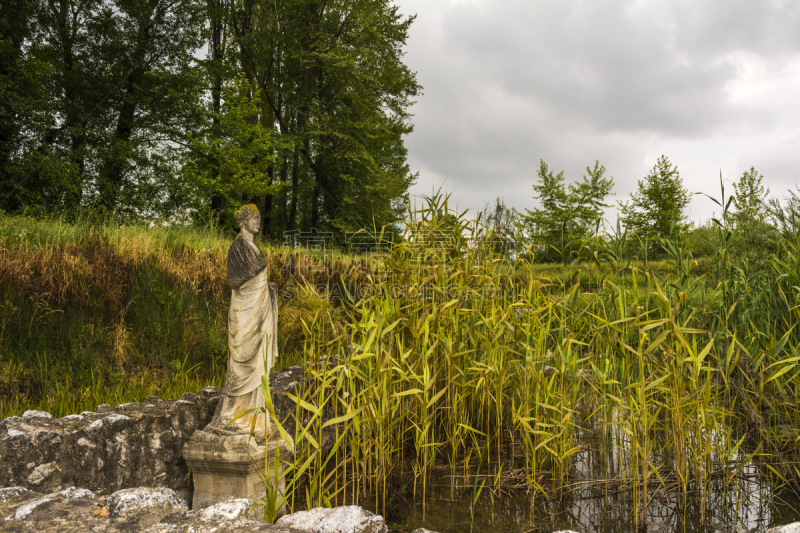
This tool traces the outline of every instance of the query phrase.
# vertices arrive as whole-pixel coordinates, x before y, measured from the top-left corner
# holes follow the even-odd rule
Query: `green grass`
[[[477,466],[493,480],[482,489],[497,498],[509,487],[522,487],[531,498],[561,498],[587,457],[587,433],[603,441],[605,461],[592,474],[628,496],[638,524],[645,525],[647,507],[654,494],[705,508],[712,483],[733,488],[749,468],[775,489],[800,491],[800,333],[800,239],[786,235],[769,269],[753,274],[727,254],[725,234],[702,269],[681,242],[665,242],[666,258],[646,265],[628,261],[598,240],[584,244],[585,260],[574,265],[532,265],[495,255],[480,243],[486,230],[470,221],[448,219],[446,199],[432,198],[429,206],[409,214],[416,239],[395,245],[372,274],[343,274],[357,258],[336,255],[325,274],[285,273],[297,256],[279,248],[267,248],[272,278],[280,285],[295,283],[305,296],[281,305],[281,364],[339,354],[344,357],[334,369],[309,367],[305,392],[295,414],[297,453],[287,475],[291,507],[366,502],[380,508],[392,480],[410,475],[416,495],[425,498],[433,468],[447,468],[455,485],[461,474],[475,488]],[[156,394],[171,396],[221,380],[225,356],[224,237],[191,230],[79,230],[32,222],[28,238],[8,236],[0,279],[7,305],[0,310],[2,360],[0,417],[36,406],[59,415]],[[372,292],[344,307],[327,302],[316,287],[331,287],[330,273],[350,290],[369,282]],[[90,257],[106,270],[85,268],[72,257]],[[333,432],[333,448],[322,449],[323,432]],[[26,225],[27,221],[3,221],[3,229]],[[475,237],[467,247],[462,237]]]
[[[188,228],[75,226],[55,221],[39,221],[26,217],[0,216],[0,397],[0,419],[32,408],[51,412],[55,417],[96,408],[99,403],[138,401],[148,396],[179,397],[181,393],[222,384],[227,356],[227,333],[228,290],[225,281],[227,249],[232,238],[213,231]],[[302,362],[302,319],[327,303],[318,298],[301,302],[281,301],[281,343],[277,369]],[[281,288],[288,283],[349,283],[358,276],[334,278],[319,270],[304,274],[288,267],[298,254],[278,246],[263,246],[269,260],[270,279]],[[339,271],[347,271],[350,259],[335,251],[325,259]]]

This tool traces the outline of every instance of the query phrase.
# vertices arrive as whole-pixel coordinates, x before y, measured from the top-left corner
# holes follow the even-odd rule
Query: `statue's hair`
[[[237,210],[234,214],[235,221],[240,225],[245,221],[252,215],[259,215],[259,210],[255,204],[250,204],[242,206],[239,210]]]

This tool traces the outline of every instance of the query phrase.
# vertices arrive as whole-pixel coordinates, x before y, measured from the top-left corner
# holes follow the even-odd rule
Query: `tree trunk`
[[[264,228],[261,235],[270,236],[272,232],[272,194],[266,194],[263,199],[263,218]],[[272,185],[273,183],[274,172],[273,165],[271,164],[267,168],[268,180],[268,185]]]
[[[222,71],[223,45],[223,16],[221,2],[217,0],[209,0],[211,34],[212,78],[211,96],[212,104],[212,135],[218,138],[220,120],[219,116],[221,112]],[[222,194],[218,191],[213,191],[210,200],[212,216],[217,222],[221,220],[224,203]],[[212,163],[214,170],[219,169],[219,162]]]
[[[297,212],[299,192],[299,146],[295,145],[294,149],[292,167],[291,205],[289,218],[289,222],[287,225],[287,231],[294,231],[297,227]]]
[[[310,225],[311,229],[318,229],[319,223],[319,205],[320,187],[320,183],[316,172],[314,172],[314,185],[312,193],[311,204],[311,216]]]
[[[158,6],[158,1],[152,1],[148,4],[149,12],[143,15],[139,20],[140,25],[137,36],[137,40],[131,62],[131,70],[128,76],[122,104],[120,109],[114,134],[111,141],[110,152],[101,167],[99,188],[101,204],[109,211],[113,211],[117,205],[119,193],[121,189],[125,166],[130,154],[129,142],[133,131],[139,96],[139,88],[147,71],[145,57],[151,41],[150,26],[153,15]]]
[[[287,176],[288,158],[286,152],[283,153],[280,174],[280,180],[283,186],[281,196],[281,205],[280,210],[281,219],[284,230],[288,229],[289,225],[288,213],[288,209],[287,205],[288,199],[286,188]]]
[[[76,85],[78,82],[75,70],[74,43],[75,28],[70,25],[70,12],[72,5],[71,0],[60,0],[58,4],[58,10],[57,18],[59,39],[63,53],[62,57],[64,68],[63,74],[64,92],[66,107],[65,128],[70,140],[70,149],[69,160],[76,167],[77,171],[71,189],[67,191],[66,197],[67,209],[76,210],[80,204],[82,196],[82,179],[85,168],[85,162],[83,154],[85,142],[84,127],[79,118],[82,110]]]
[[[100,188],[102,205],[109,211],[113,211],[116,207],[121,186],[125,164],[129,154],[129,142],[131,137],[137,106],[137,87],[143,76],[143,72],[139,69],[134,71],[129,78],[125,93],[125,98],[121,108],[111,145],[111,152],[104,163],[101,172]]]

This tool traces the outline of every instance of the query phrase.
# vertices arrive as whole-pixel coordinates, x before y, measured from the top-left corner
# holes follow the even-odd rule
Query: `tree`
[[[281,188],[281,184],[272,184],[269,173],[274,163],[273,129],[250,119],[259,113],[260,98],[248,98],[249,85],[246,79],[240,78],[221,90],[224,98],[219,114],[211,124],[207,125],[208,130],[214,130],[212,135],[208,131],[188,135],[190,150],[184,161],[183,171],[188,179],[209,197],[221,199],[220,206],[224,214],[239,208],[244,199],[262,197],[267,194],[273,194]],[[232,220],[222,219],[223,223],[235,226]]]
[[[587,237],[592,234],[603,214],[604,209],[610,206],[604,202],[614,186],[613,177],[605,177],[606,168],[596,161],[594,167],[586,167],[587,173],[580,182],[566,184],[563,171],[557,174],[550,170],[544,161],[540,161],[537,177],[537,181],[533,184],[534,198],[539,200],[541,206],[532,210],[526,209],[526,214],[522,217],[532,244],[539,250],[542,260],[547,261],[563,260],[571,253],[571,249],[566,249],[568,244]]]
[[[5,189],[0,208],[10,211],[34,210],[75,218],[82,209],[100,207],[120,218],[159,217],[200,211],[220,220],[235,203],[256,203],[264,216],[263,232],[278,239],[283,231],[314,227],[340,235],[366,227],[383,226],[402,218],[403,204],[415,175],[410,172],[402,136],[412,131],[409,108],[421,88],[402,59],[412,18],[403,18],[391,0],[169,0],[14,0],[0,12],[0,172]],[[195,56],[207,40],[209,55],[205,61]],[[260,141],[246,148],[248,136]]]
[[[78,89],[97,86],[85,65],[88,15],[92,13],[98,3],[94,0],[55,0],[51,2],[32,0],[11,3],[3,8],[3,64],[1,80],[3,108],[3,178],[11,180],[4,189],[3,207],[12,211],[24,209],[38,213],[54,211],[69,214],[74,213],[80,200],[83,141],[85,137],[79,118],[89,114],[80,112],[84,94]]]
[[[314,228],[329,230],[340,236],[348,231],[389,224],[400,218],[406,193],[415,176],[410,173],[402,137],[411,131],[409,108],[420,89],[415,76],[401,60],[412,18],[403,19],[390,0],[357,0],[343,3],[318,0],[242,0],[231,3],[226,26],[233,44],[224,51],[231,70],[244,73],[251,85],[251,95],[259,94],[262,103],[257,120],[276,126],[276,161],[269,175],[285,185],[278,194],[270,193],[255,201],[265,212],[264,232],[276,235],[285,230]]]
[[[485,229],[483,236],[489,235],[488,245],[493,253],[502,254],[509,254],[516,253],[518,249],[516,240],[518,236],[519,215],[515,209],[509,207],[498,197],[493,208],[486,205],[483,211],[485,217],[484,219]]]
[[[606,197],[610,195],[614,185],[613,177],[605,177],[606,168],[596,160],[593,168],[586,167],[588,176],[583,176],[582,181],[570,185],[570,191],[571,201],[574,206],[571,216],[582,224],[584,233],[590,232],[593,225],[603,216],[605,210],[611,206],[606,203]]]
[[[735,225],[746,225],[750,223],[764,223],[768,214],[766,203],[767,196],[769,195],[769,189],[762,185],[763,176],[752,166],[748,171],[745,171],[738,181],[733,185],[735,192],[733,203],[735,210],[732,214],[732,220]]]
[[[195,0],[176,0],[169,2],[154,0],[115,0],[104,4],[95,20],[99,34],[106,38],[92,42],[99,58],[107,62],[103,67],[106,77],[114,84],[109,94],[109,126],[99,144],[99,167],[96,181],[101,203],[109,212],[116,210],[119,202],[129,203],[139,195],[139,184],[134,178],[139,168],[150,166],[150,153],[163,147],[163,142],[173,139],[183,139],[196,123],[193,104],[200,99],[201,80],[193,54],[202,43],[201,36],[203,13]]]
[[[627,229],[636,232],[638,236],[651,242],[658,238],[667,238],[677,232],[682,232],[688,229],[686,210],[690,200],[689,192],[684,188],[677,166],[673,165],[666,156],[662,155],[648,175],[638,181],[637,190],[631,194],[631,201],[620,203],[621,218]]]
[[[200,35],[204,21],[197,0],[34,0],[18,2],[13,25],[2,24],[3,40],[2,53],[8,57],[0,84],[3,98],[13,110],[0,116],[1,144],[4,180],[11,179],[14,187],[7,187],[2,206],[12,211],[24,210],[74,218],[82,208],[101,206],[118,215],[140,217],[157,212],[161,204],[170,204],[171,189],[176,189],[174,159],[170,155],[169,142],[185,136],[185,132],[196,130],[197,116],[194,110],[202,92],[194,52],[201,44]],[[12,178],[6,173],[9,169],[16,175]]]
[[[769,190],[762,185],[763,176],[752,166],[733,185],[735,193],[733,197],[733,205],[735,209],[729,216],[729,222],[733,229],[730,240],[730,247],[734,256],[747,259],[753,269],[765,269],[768,265],[769,256],[774,250],[773,243],[777,236],[777,230],[771,222],[767,201]]]
[[[41,89],[43,77],[42,65],[25,54],[25,45],[35,30],[34,18],[35,4],[34,0],[20,0],[4,4],[0,13],[0,181],[3,191],[0,195],[0,209],[11,211],[18,209],[25,201],[24,190],[19,187],[24,175],[19,163],[19,150],[26,135],[37,129],[36,118],[36,109],[42,107],[46,101]]]

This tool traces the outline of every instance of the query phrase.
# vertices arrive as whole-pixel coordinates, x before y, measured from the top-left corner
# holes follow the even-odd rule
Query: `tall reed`
[[[800,449],[781,434],[783,425],[795,423],[799,414],[796,345],[789,342],[791,330],[778,342],[741,342],[751,329],[719,304],[728,298],[725,287],[694,274],[695,261],[679,241],[669,242],[668,259],[655,270],[620,257],[605,241],[579,244],[590,249],[593,260],[576,262],[574,267],[599,281],[596,289],[586,293],[580,284],[567,285],[531,265],[496,252],[485,240],[492,231],[449,210],[448,198],[435,196],[419,209],[410,209],[407,239],[391,248],[383,259],[384,275],[369,276],[370,289],[348,307],[349,318],[338,332],[319,314],[306,323],[305,357],[310,363],[332,354],[341,355],[334,366],[311,365],[312,385],[298,400],[294,488],[305,487],[303,506],[357,503],[367,497],[380,508],[396,479],[411,475],[417,496],[424,498],[434,467],[446,466],[454,486],[465,474],[475,488],[478,464],[488,477],[527,487],[531,497],[561,498],[577,468],[586,460],[586,432],[598,431],[605,436],[607,460],[596,474],[630,492],[638,524],[647,525],[649,503],[656,494],[699,503],[704,521],[712,480],[740,476],[744,460],[774,478],[776,485],[796,483]],[[327,439],[333,444],[326,456],[320,443]],[[340,417],[323,422],[326,410]]]

